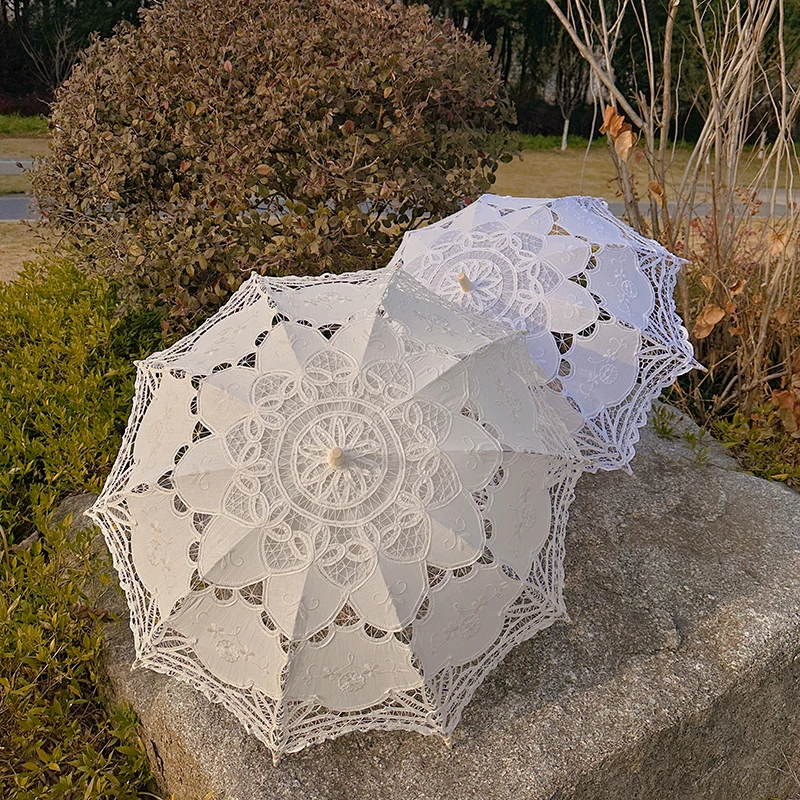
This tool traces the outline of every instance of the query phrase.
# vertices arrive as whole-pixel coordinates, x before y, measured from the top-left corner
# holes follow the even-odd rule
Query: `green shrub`
[[[765,404],[747,415],[737,411],[731,418],[718,420],[713,423],[712,431],[748,471],[763,478],[784,482],[795,490],[800,490],[800,438],[789,434],[781,423],[778,412],[773,404]]]
[[[151,788],[142,744],[137,733],[137,719],[125,706],[109,713],[103,697],[104,681],[101,663],[102,644],[97,614],[87,596],[93,571],[88,531],[69,541],[63,526],[46,530],[46,541],[37,541],[28,550],[0,555],[0,784],[0,797],[12,800],[135,800],[139,791]]]
[[[433,20],[425,7],[364,0],[173,0],[145,12],[141,28],[122,27],[112,39],[93,42],[57,96],[52,116],[53,152],[36,169],[32,185],[48,224],[67,230],[92,256],[91,267],[121,276],[126,286],[150,304],[163,302],[180,325],[216,309],[254,267],[268,274],[315,274],[378,266],[387,261],[405,229],[418,225],[427,214],[439,217],[457,211],[464,199],[489,189],[499,158],[507,158],[505,126],[514,117],[486,49],[449,24]]]
[[[0,798],[18,800],[131,800],[150,787],[145,757],[137,733],[137,720],[129,709],[112,710],[105,704],[99,620],[91,602],[99,566],[92,561],[88,531],[70,540],[64,526],[51,528],[45,520],[63,494],[99,488],[118,449],[133,394],[133,358],[149,352],[160,339],[158,322],[152,313],[117,316],[115,291],[105,278],[87,278],[65,259],[45,267],[29,264],[15,283],[0,286],[0,519],[6,532],[0,539]],[[9,545],[34,531],[41,536],[28,547]]]
[[[47,270],[29,265],[15,283],[0,285],[0,442],[0,523],[10,541],[21,539],[41,524],[60,498],[70,492],[99,489],[116,455],[133,396],[133,359],[153,350],[159,339],[158,324],[151,313],[117,317],[115,291],[105,279],[85,277],[68,261],[57,261]]]

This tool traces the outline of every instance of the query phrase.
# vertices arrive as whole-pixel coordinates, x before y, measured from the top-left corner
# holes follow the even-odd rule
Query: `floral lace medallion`
[[[524,335],[441,301],[401,271],[391,269],[304,281],[251,278],[220,313],[186,339],[140,363],[133,414],[114,470],[92,513],[104,531],[128,597],[139,663],[186,680],[229,708],[278,755],[349,730],[388,727],[449,734],[478,683],[510,648],[562,615],[561,566],[567,509],[581,464],[575,444],[545,399],[546,391],[525,352]]]

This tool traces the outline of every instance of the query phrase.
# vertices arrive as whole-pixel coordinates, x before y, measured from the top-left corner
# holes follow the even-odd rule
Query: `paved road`
[[[694,212],[694,217],[702,217],[712,212],[713,208],[711,202],[703,202],[696,205]],[[612,213],[620,218],[624,217],[625,211],[625,207],[623,202],[608,202],[609,208]],[[765,217],[769,216],[769,197],[764,197],[758,214],[756,216],[761,217]],[[643,201],[639,203],[640,213],[647,219],[650,213],[650,203]],[[787,208],[785,204],[780,204],[776,203],[775,210],[776,216],[782,217],[787,215]],[[796,192],[792,202],[800,200]],[[667,204],[671,210],[674,210],[674,204]]]
[[[26,159],[0,159],[0,175],[7,175],[22,174],[23,169],[16,165],[19,163],[22,164],[23,168],[30,169],[32,166],[32,160]]]
[[[35,214],[30,206],[32,199],[29,195],[15,194],[13,195],[0,195],[0,221],[9,221],[35,218]],[[616,215],[622,217],[624,213],[624,204],[620,202],[609,202],[609,209]],[[708,213],[712,208],[709,202],[698,206],[696,213],[700,215]],[[649,204],[642,202],[639,207],[644,215],[649,214]],[[785,215],[786,207],[781,205],[776,207],[777,215]],[[762,205],[762,216],[766,216],[768,209]],[[1,165],[8,162],[0,162]],[[1,172],[0,174],[10,174]]]
[[[28,195],[20,194],[12,194],[10,195],[0,195],[0,221],[16,221],[22,219],[33,219],[38,216],[31,207],[32,198]]]

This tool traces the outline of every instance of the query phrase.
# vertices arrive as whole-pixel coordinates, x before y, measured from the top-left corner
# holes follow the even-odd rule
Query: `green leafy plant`
[[[749,415],[738,412],[730,419],[719,420],[714,423],[713,432],[727,448],[731,450],[746,469],[761,477],[784,482],[795,489],[800,489],[800,439],[788,433],[782,424],[774,405],[768,404],[757,408]]]
[[[106,703],[101,654],[100,613],[94,608],[94,595],[110,578],[93,554],[89,530],[68,537],[66,524],[53,527],[47,521],[59,498],[70,492],[98,489],[113,460],[130,406],[134,357],[144,355],[160,341],[160,325],[152,312],[117,316],[114,286],[103,278],[87,278],[66,258],[45,265],[29,264],[15,283],[0,286],[0,439],[0,607],[0,797],[16,800],[134,800],[140,790],[152,788],[135,716],[127,707],[113,709]]]
[[[697,433],[691,430],[685,432],[683,438],[689,445],[695,457],[695,460],[698,465],[705,465],[709,462],[710,445],[707,440],[708,431],[701,427]]]
[[[499,159],[508,157],[505,126],[515,118],[486,50],[450,24],[434,21],[425,7],[364,0],[177,0],[145,11],[141,28],[122,27],[112,39],[93,42],[58,93],[51,120],[53,151],[34,171],[33,188],[47,224],[66,231],[83,248],[89,268],[119,276],[130,295],[167,306],[177,327],[187,327],[222,303],[253,268],[269,274],[316,274],[377,267],[387,262],[405,230],[456,211],[464,201],[490,188]]]
[[[136,312],[124,317],[116,315],[116,292],[106,279],[85,277],[69,260],[58,260],[45,269],[30,264],[15,283],[0,285],[0,441],[0,523],[10,542],[24,538],[46,519],[59,499],[72,491],[99,490],[117,452],[133,393],[133,359],[153,350],[160,339],[158,320],[151,314]]]
[[[0,730],[3,736],[0,751],[0,796],[9,800],[136,800],[139,791],[152,788],[136,717],[127,706],[110,711],[105,701],[105,682],[101,664],[102,640],[99,628],[100,613],[92,605],[92,583],[98,571],[92,552],[90,531],[84,531],[70,538],[65,524],[44,530],[44,538],[16,552],[6,550],[0,562]]]
[[[651,417],[652,423],[656,433],[659,437],[668,440],[674,440],[678,438],[676,426],[679,421],[678,414],[665,405],[659,404],[654,406]]]

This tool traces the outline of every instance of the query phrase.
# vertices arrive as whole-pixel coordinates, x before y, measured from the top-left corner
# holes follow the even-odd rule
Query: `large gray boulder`
[[[117,590],[104,599],[120,616],[107,630],[108,668],[115,693],[139,712],[154,771],[166,794],[178,800],[196,800],[210,795],[229,800],[422,800],[479,798],[483,800],[612,800],[763,800],[797,793],[800,759],[800,495],[742,472],[717,444],[693,450],[684,439],[664,440],[645,428],[631,476],[621,472],[581,477],[570,521],[566,570],[566,598],[573,623],[558,623],[514,651],[486,681],[467,710],[449,751],[439,739],[400,733],[353,734],[289,757],[274,769],[269,752],[228,713],[178,681],[145,670],[129,671],[134,655],[125,606]]]

